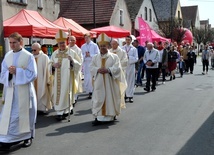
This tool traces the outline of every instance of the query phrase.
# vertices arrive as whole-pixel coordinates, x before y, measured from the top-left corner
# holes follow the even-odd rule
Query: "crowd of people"
[[[146,78],[145,89],[146,92],[155,91],[157,82],[160,77],[164,85],[168,75],[170,80],[176,80],[175,71],[178,70],[182,78],[184,72],[189,72],[193,74],[196,59],[195,48],[187,44],[182,44],[178,46],[177,43],[161,42],[156,43],[146,42],[144,47],[139,45],[138,39],[133,41],[131,36],[126,36],[124,46],[120,47],[118,39],[109,38],[106,34],[102,33],[97,39],[97,44],[91,40],[90,34],[84,34],[85,43],[80,49],[76,44],[76,38],[68,35],[60,29],[55,38],[58,44],[58,49],[54,51],[50,59],[47,55],[42,52],[40,43],[34,43],[32,46],[32,54],[23,48],[23,37],[18,33],[14,33],[9,36],[11,51],[7,52],[2,63],[2,67],[0,81],[4,86],[3,96],[2,101],[3,107],[0,113],[0,149],[8,151],[14,145],[23,142],[24,147],[30,146],[35,135],[36,113],[47,114],[50,109],[56,110],[56,117],[57,121],[61,121],[67,118],[70,122],[70,118],[73,113],[73,109],[78,100],[78,95],[83,92],[88,94],[87,98],[92,100],[92,112],[94,119],[91,124],[94,126],[107,122],[116,120],[121,111],[121,108],[125,108],[127,103],[134,103],[134,92],[136,87],[144,85],[142,80]],[[214,53],[207,48],[202,52],[203,74],[208,73],[209,58],[211,57],[212,68],[214,65]],[[82,83],[82,72],[84,76],[84,83]],[[67,47],[67,39],[69,43]]]

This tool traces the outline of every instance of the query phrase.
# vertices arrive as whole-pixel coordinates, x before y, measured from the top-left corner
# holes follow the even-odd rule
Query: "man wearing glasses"
[[[75,52],[76,52],[79,57],[81,61],[80,64],[81,62],[81,68],[82,70],[82,66],[83,58],[82,51],[76,44],[76,37],[74,36],[70,36],[69,39],[69,45],[70,49],[71,49]],[[77,79],[78,89],[77,93],[82,93],[82,80],[81,82],[82,78],[82,74],[81,69],[78,75],[79,78]],[[75,94],[75,103],[77,103],[78,98],[78,94]]]
[[[37,67],[38,76],[36,80],[34,82],[35,89],[37,97],[37,108],[38,114],[47,114],[48,109],[52,109],[52,106],[50,100],[50,88],[49,90],[50,82],[50,73],[48,68],[49,58],[46,54],[45,55],[41,49],[41,45],[38,43],[33,43],[31,49],[32,47],[32,53],[34,56],[36,61]]]

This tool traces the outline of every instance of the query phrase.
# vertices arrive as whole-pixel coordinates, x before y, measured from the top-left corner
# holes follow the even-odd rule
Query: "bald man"
[[[48,109],[52,109],[52,106],[50,100],[49,83],[50,85],[50,76],[48,68],[49,58],[46,54],[45,55],[41,49],[41,45],[38,43],[33,43],[31,49],[32,47],[32,53],[34,56],[36,61],[37,67],[38,76],[34,83],[35,88],[37,97],[37,110],[39,114],[47,114]]]
[[[75,53],[76,51],[76,53],[79,57],[81,61],[80,63],[82,66],[83,58],[82,51],[76,44],[76,37],[74,36],[70,36],[69,39],[69,43],[70,49],[72,49]],[[78,88],[77,93],[82,93],[83,89],[82,91],[82,80],[81,82],[82,78],[82,73],[80,69],[80,72],[78,74],[79,78],[77,78]],[[73,104],[77,103],[78,98],[78,94],[75,94],[75,103]]]
[[[110,49],[110,53],[111,52],[118,55],[118,56],[120,60],[120,61],[123,71],[125,71],[127,66],[128,60],[127,55],[125,51],[119,47],[119,44],[117,39],[113,39],[111,42],[111,46],[112,48]]]

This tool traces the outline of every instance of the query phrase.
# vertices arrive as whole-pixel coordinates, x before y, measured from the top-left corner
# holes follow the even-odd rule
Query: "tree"
[[[210,29],[206,30],[208,29],[193,29],[193,32],[194,40],[199,44],[203,43],[204,45],[206,44],[214,41],[214,30]]]
[[[178,30],[181,28],[182,23],[182,19],[177,18],[173,18],[172,21],[170,17],[168,20],[158,22],[159,27],[163,33],[165,37],[170,38],[173,40],[174,39],[176,40],[174,41],[181,42],[181,38],[183,38],[183,31]],[[173,34],[176,32],[176,35]]]
[[[185,34],[186,30],[182,28],[174,28],[172,35],[172,40],[177,42],[179,44],[182,42]]]

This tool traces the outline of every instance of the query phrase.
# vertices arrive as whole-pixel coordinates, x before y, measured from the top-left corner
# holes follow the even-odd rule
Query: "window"
[[[8,2],[20,4],[27,4],[27,0],[7,0]]]
[[[41,9],[43,8],[43,0],[38,0],[38,8]]]
[[[180,19],[180,11],[178,11],[178,19]]]
[[[146,6],[144,12],[145,10],[144,14],[145,12],[145,20],[149,19],[147,17],[147,8]]]
[[[152,19],[152,11],[153,10],[149,9],[149,20],[151,23]]]
[[[122,26],[124,26],[123,15],[124,17],[123,13],[123,10],[121,8],[119,12],[120,24]]]

